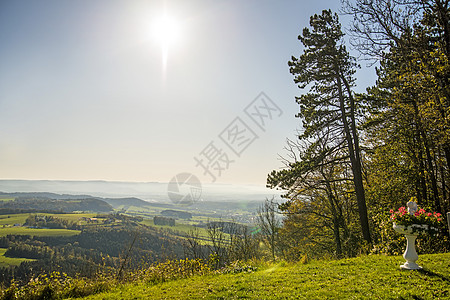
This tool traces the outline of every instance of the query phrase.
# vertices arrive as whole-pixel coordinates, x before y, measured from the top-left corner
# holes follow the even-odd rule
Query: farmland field
[[[20,235],[43,236],[71,236],[79,234],[80,232],[79,230],[57,229],[39,229],[23,227],[6,227],[4,228],[0,228],[0,236],[15,235]]]
[[[62,214],[42,213],[25,213],[21,214],[10,214],[0,215],[0,226],[5,225],[24,224],[27,218],[31,215],[50,216],[61,219],[70,221],[71,222],[77,222],[83,217],[89,218],[96,217],[98,213],[72,213]]]
[[[0,215],[0,226],[2,225],[6,225],[23,224],[30,214],[26,213],[27,214],[16,214]]]
[[[0,201],[3,202],[11,201],[15,200],[15,198],[9,197],[0,196]]]

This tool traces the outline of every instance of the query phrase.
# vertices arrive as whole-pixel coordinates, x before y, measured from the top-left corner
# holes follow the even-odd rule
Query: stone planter
[[[421,269],[423,268],[415,263],[418,259],[418,255],[415,248],[415,241],[418,235],[422,232],[428,230],[428,225],[424,225],[414,224],[407,227],[400,225],[396,225],[394,222],[393,229],[400,234],[404,234],[407,240],[407,244],[406,249],[402,257],[407,261],[399,267],[402,269],[413,270]]]

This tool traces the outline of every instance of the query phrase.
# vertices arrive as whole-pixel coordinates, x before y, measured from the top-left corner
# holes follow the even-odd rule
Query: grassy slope
[[[436,255],[420,255],[418,263],[425,268],[421,271],[401,271],[398,266],[404,262],[403,257],[375,256],[368,256],[351,259],[332,261],[316,261],[305,264],[281,264],[265,267],[256,272],[250,273],[198,276],[190,278],[153,285],[149,284],[130,284],[119,287],[111,292],[92,296],[87,299],[238,299],[244,298],[259,299],[271,299],[275,298],[306,299],[450,299],[450,254],[440,254]]]

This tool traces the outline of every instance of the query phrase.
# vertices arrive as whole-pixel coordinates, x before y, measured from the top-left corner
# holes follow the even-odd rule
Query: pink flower
[[[391,221],[394,221],[401,224],[405,223],[409,224],[411,222],[418,221],[419,224],[437,224],[435,223],[443,221],[442,214],[435,212],[431,213],[420,207],[414,214],[415,215],[410,215],[407,211],[405,207],[401,207],[396,211],[390,208],[390,217]]]

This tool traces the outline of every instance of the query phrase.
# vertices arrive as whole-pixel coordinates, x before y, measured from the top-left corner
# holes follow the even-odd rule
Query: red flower
[[[427,224],[431,226],[440,226],[439,223],[443,221],[442,214],[435,212],[431,213],[420,207],[413,215],[407,212],[406,207],[401,207],[396,211],[392,209],[389,210],[390,214],[390,219],[399,225],[422,224]]]

